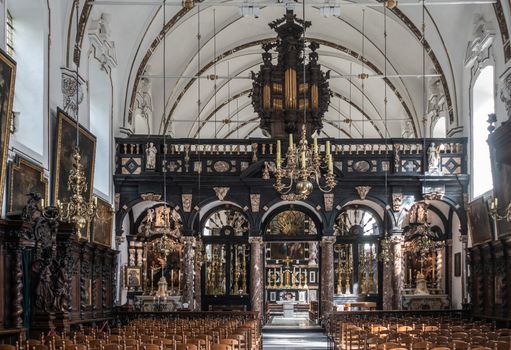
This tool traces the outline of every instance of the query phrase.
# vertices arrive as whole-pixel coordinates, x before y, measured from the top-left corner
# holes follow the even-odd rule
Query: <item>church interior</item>
[[[360,350],[364,349],[431,350],[511,350],[511,0],[0,0],[0,350]]]

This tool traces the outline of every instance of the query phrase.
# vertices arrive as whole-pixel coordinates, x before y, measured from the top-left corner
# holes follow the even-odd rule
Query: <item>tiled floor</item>
[[[320,327],[312,324],[305,318],[287,318],[275,317],[263,329],[263,350],[277,349],[284,350],[324,350],[328,349],[328,344],[326,335]]]

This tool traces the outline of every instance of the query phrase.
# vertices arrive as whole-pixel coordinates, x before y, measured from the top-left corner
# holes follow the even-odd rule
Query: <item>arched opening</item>
[[[472,121],[472,161],[471,165],[472,171],[472,198],[477,197],[492,189],[493,185],[489,149],[487,142],[488,135],[487,126],[488,115],[494,112],[494,67],[490,65],[482,69],[474,84],[472,92],[473,96]]]
[[[336,243],[334,249],[334,283],[335,303],[342,309],[353,307],[358,303],[372,303],[373,309],[382,303],[382,267],[378,257],[380,250],[379,242],[384,230],[381,218],[375,210],[366,205],[352,204],[343,207],[336,217],[335,226]]]
[[[445,116],[443,116],[438,118],[438,119],[434,125],[432,131],[432,137],[435,138],[445,138],[446,136],[446,120]]]
[[[218,308],[222,309],[227,305],[233,309],[244,310],[249,309],[250,299],[250,247],[248,243],[248,235],[250,231],[250,225],[246,216],[239,207],[228,204],[213,208],[205,214],[201,224],[201,228],[205,255],[202,270],[202,309],[213,311]]]
[[[269,315],[269,324],[276,325],[295,323],[299,324],[317,320],[318,316],[320,291],[319,240],[321,233],[321,226],[316,217],[311,214],[307,208],[294,206],[282,206],[269,215],[263,227],[265,246],[265,302]]]

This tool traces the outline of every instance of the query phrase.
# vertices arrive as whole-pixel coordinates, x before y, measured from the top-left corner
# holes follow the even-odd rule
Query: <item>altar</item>
[[[277,301],[277,304],[281,304],[283,307],[283,317],[286,318],[293,318],[295,314],[294,313],[294,306],[299,303],[292,301]]]
[[[141,296],[135,296],[135,304],[137,308],[141,311],[148,312],[154,312],[163,311],[170,312],[182,310],[188,308],[188,305],[182,303],[182,296],[155,296],[143,295]]]
[[[449,302],[448,295],[444,294],[427,294],[423,295],[411,294],[402,294],[402,306],[403,310],[444,310],[449,308]]]

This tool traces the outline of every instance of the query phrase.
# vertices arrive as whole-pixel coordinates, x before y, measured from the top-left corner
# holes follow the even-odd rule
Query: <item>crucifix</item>
[[[288,257],[290,256],[286,256],[286,260],[285,258],[283,261],[286,265],[287,269],[288,268],[290,267],[290,263],[292,260]]]

